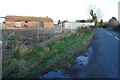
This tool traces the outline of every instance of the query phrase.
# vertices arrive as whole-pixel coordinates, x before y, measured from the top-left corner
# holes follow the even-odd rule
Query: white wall
[[[65,22],[64,24],[64,28],[67,29],[77,29],[79,27],[83,28],[81,27],[85,28],[83,27],[87,27],[91,26],[89,25],[94,26],[94,23],[82,23],[70,22]]]
[[[120,24],[120,0],[118,3],[118,20]]]

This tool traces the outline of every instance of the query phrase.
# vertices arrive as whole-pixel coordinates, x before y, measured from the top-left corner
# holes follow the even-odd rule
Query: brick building
[[[5,16],[5,25],[10,28],[11,27],[17,28],[21,28],[34,27],[48,27],[46,28],[54,27],[54,24],[52,19],[47,17],[41,17],[27,16]]]

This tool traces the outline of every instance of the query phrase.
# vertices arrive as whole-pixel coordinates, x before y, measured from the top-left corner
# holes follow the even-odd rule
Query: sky
[[[113,16],[117,18],[118,20],[118,4],[119,0],[0,0],[0,16],[12,15],[25,16],[30,16],[45,17],[47,16],[53,19],[53,21],[63,20],[67,20],[66,19],[71,21],[85,19],[89,19],[90,17],[89,13],[88,12],[89,7],[90,5],[94,5],[95,7],[100,9],[103,15],[103,17],[102,15],[103,21],[107,21]]]

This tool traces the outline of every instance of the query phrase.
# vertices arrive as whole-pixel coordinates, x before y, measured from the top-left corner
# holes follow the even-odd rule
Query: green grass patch
[[[21,78],[34,74],[40,73],[44,73],[50,70],[56,70],[62,67],[66,67],[68,63],[75,63],[75,58],[76,56],[81,54],[81,53],[86,51],[89,46],[91,40],[93,35],[93,32],[87,31],[88,32],[81,33],[77,33],[70,35],[72,36],[66,37],[62,40],[55,40],[50,43],[46,45],[41,45],[32,49],[27,50],[24,55],[20,56],[21,52],[21,50],[17,49],[12,52],[11,57],[9,62],[8,61],[4,61],[3,64],[3,77],[10,77],[17,78]],[[10,67],[12,67],[14,68],[9,71],[9,69]],[[9,63],[9,65],[5,65],[8,64]]]

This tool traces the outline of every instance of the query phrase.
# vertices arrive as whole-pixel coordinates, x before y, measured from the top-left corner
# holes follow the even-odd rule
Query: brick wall
[[[7,27],[9,26],[9,27],[19,27],[19,26],[17,26],[17,24],[19,24],[19,22],[21,22],[21,26],[20,26],[21,28],[28,28],[28,27],[47,27],[50,28],[50,27],[54,27],[54,23],[53,22],[52,19],[47,17],[45,18],[45,17],[6,16],[5,19],[6,20],[5,22]],[[27,21],[28,20],[28,21]],[[17,22],[18,22],[18,23]],[[16,24],[16,25],[15,25]]]
[[[24,21],[21,21],[21,23],[23,27],[28,26],[26,27],[36,26],[37,23],[34,21],[26,21],[28,22]]]
[[[54,27],[54,26],[53,22],[44,22],[44,27],[49,27],[47,28],[53,27]]]

